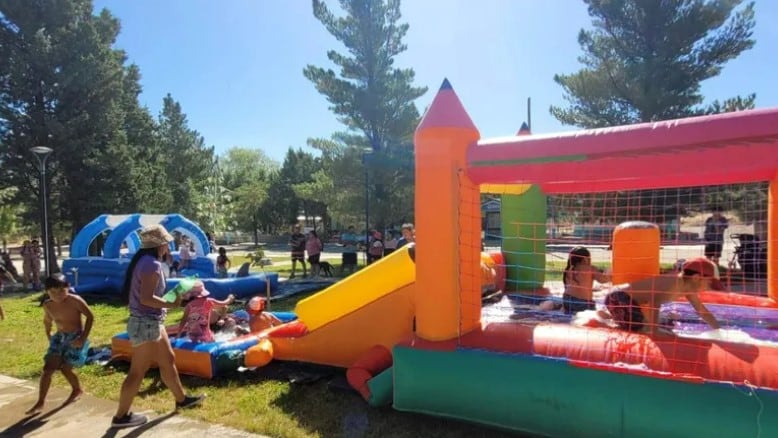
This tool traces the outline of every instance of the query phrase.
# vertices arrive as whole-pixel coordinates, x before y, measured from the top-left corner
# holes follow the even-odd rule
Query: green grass
[[[364,429],[364,434],[358,433],[349,435],[371,437],[487,437],[507,436],[500,432],[467,424],[425,416],[397,412],[390,409],[376,409],[370,407],[356,395],[329,390],[325,381],[303,385],[275,379],[267,368],[255,372],[235,373],[212,380],[182,376],[183,383],[189,390],[208,393],[208,399],[202,408],[186,411],[183,415],[251,432],[278,437],[333,437],[345,435],[346,428]],[[37,300],[40,295],[36,294],[9,294],[1,300],[7,319],[0,322],[0,340],[2,351],[0,355],[0,374],[35,380],[39,377],[43,355],[47,346],[46,339],[43,333],[42,312]],[[110,345],[111,336],[124,331],[128,312],[125,306],[115,300],[87,297],[95,316],[95,323],[90,339],[93,347]],[[89,365],[77,370],[85,391],[97,397],[116,401],[126,372],[125,366],[109,367]],[[153,410],[159,413],[169,412],[173,406],[173,399],[168,391],[156,388],[148,389],[156,372],[150,372],[143,383],[141,395],[134,400],[134,410]],[[290,310],[301,297],[273,303],[274,310]],[[169,313],[168,322],[179,321],[182,311],[176,310]],[[53,384],[67,388],[67,384],[58,373]]]

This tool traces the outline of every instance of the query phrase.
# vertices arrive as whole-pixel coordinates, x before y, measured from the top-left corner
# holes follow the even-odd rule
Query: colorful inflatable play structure
[[[194,247],[194,252],[188,269],[181,270],[181,276],[194,276],[202,279],[213,296],[218,299],[225,299],[230,293],[240,298],[251,296],[266,290],[268,283],[272,292],[278,288],[278,274],[254,275],[237,278],[216,278],[216,256],[210,253],[210,244],[203,230],[192,221],[179,214],[157,215],[140,214],[118,215],[105,214],[98,217],[84,227],[75,237],[70,247],[70,257],[63,262],[62,270],[78,293],[98,293],[115,294],[119,292],[132,255],[140,248],[140,239],[138,233],[143,227],[154,224],[161,224],[171,233],[176,232],[187,237]],[[89,250],[99,235],[105,236],[103,244],[99,250],[100,256],[90,255]],[[179,259],[179,252],[175,249],[175,244],[171,242],[171,251],[175,261]],[[179,280],[172,278],[168,280],[168,288],[174,288]]]
[[[759,342],[749,344],[679,337],[662,340],[609,328],[591,328],[556,322],[518,323],[510,319],[483,319],[479,283],[480,223],[479,192],[503,193],[503,201],[522,211],[523,218],[512,218],[516,243],[525,249],[504,252],[508,271],[507,289],[530,291],[544,287],[546,214],[542,195],[693,186],[769,181],[768,297],[710,292],[701,295],[715,314],[721,310],[778,317],[778,171],[778,109],[760,110],[550,135],[529,135],[483,140],[448,82],[444,82],[415,134],[416,174],[416,282],[414,335],[392,347],[392,403],[395,409],[460,419],[547,436],[778,436],[778,419],[762,414],[778,407],[778,345]],[[659,273],[659,241],[656,227],[627,224],[613,233],[613,282],[630,281]],[[376,387],[388,379],[378,373]]]
[[[372,405],[474,422],[505,429],[555,437],[584,436],[635,437],[674,436],[778,436],[778,418],[770,414],[778,405],[778,272],[778,108],[549,135],[532,135],[525,131],[516,136],[483,140],[448,81],[444,81],[415,134],[416,195],[415,214],[417,241],[296,305],[288,323],[220,345],[187,345],[190,367],[178,367],[184,372],[211,377],[216,369],[214,352],[240,347],[244,367],[261,367],[274,360],[310,362],[347,368],[347,381]],[[696,318],[688,302],[674,302],[667,308],[681,319],[675,330],[684,336],[658,338],[608,327],[570,324],[570,317],[515,318],[515,313],[495,314],[481,302],[486,288],[534,296],[546,290],[547,195],[555,195],[756,182],[769,182],[767,295],[705,291],[701,297],[718,319],[750,336],[746,342],[700,336],[709,329]],[[650,222],[624,222],[612,232],[612,264],[614,284],[648,277],[660,273],[660,229]],[[504,215],[502,252],[482,254],[480,194],[500,193]]]

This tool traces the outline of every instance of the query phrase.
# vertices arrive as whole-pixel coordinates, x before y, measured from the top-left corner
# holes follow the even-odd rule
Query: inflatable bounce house
[[[181,272],[181,276],[196,276],[203,280],[213,296],[218,299],[225,299],[230,293],[241,299],[266,291],[268,284],[272,292],[278,288],[278,277],[275,273],[223,279],[216,278],[216,256],[210,253],[210,245],[204,232],[193,222],[178,214],[160,215],[135,214],[125,215],[105,215],[98,217],[84,227],[75,237],[70,248],[70,258],[64,261],[62,269],[78,293],[101,293],[114,294],[119,292],[130,260],[140,246],[140,238],[138,233],[143,227],[154,224],[162,224],[170,233],[177,232],[186,237],[193,243],[195,254],[190,262],[190,267]],[[95,239],[103,233],[108,233],[100,252],[102,256],[89,256],[89,249]],[[175,243],[171,243],[171,251],[175,260],[179,260],[179,253],[175,247]],[[168,288],[173,288],[179,281],[172,277],[168,282]]]
[[[395,409],[466,420],[546,436],[778,436],[778,420],[763,414],[778,408],[778,346],[773,327],[746,327],[749,343],[679,336],[657,338],[607,327],[592,328],[551,321],[525,322],[508,317],[483,319],[479,280],[480,226],[480,192],[503,193],[503,203],[521,211],[504,234],[504,242],[517,245],[507,252],[503,243],[509,290],[538,290],[544,287],[546,225],[547,221],[543,195],[592,193],[769,181],[767,298],[746,294],[704,292],[701,297],[726,326],[732,325],[726,314],[750,314],[754,323],[778,316],[778,158],[778,110],[757,110],[653,123],[540,136],[529,135],[483,140],[448,82],[444,82],[415,134],[417,247],[415,253],[415,333],[391,348],[391,367],[367,381],[366,395],[371,396],[370,383],[388,397]],[[613,231],[613,283],[628,282],[660,273],[658,227],[627,223]],[[369,361],[359,372],[370,374],[382,360]]]

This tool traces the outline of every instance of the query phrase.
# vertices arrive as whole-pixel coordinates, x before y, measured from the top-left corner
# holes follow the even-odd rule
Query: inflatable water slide
[[[176,356],[176,364],[180,373],[211,379],[229,369],[235,369],[239,366],[261,367],[273,360],[297,361],[342,367],[349,367],[366,352],[378,345],[388,350],[399,341],[410,337],[413,329],[414,308],[412,300],[415,284],[415,266],[412,246],[404,248],[318,293],[298,303],[293,313],[283,312],[271,312],[285,323],[264,331],[206,343],[191,342],[186,338],[174,338],[178,321],[171,321],[168,330]],[[112,355],[114,359],[131,360],[132,349],[126,333],[120,333],[112,338]],[[243,363],[236,363],[235,357],[245,352]]]
[[[398,342],[412,335],[415,310],[413,302],[416,274],[413,246],[407,246],[321,292],[299,302],[294,310],[297,320],[268,331],[256,346],[248,349],[245,360],[246,367],[261,367],[273,360],[297,361],[343,367],[349,367],[374,346],[382,346],[389,349]]]

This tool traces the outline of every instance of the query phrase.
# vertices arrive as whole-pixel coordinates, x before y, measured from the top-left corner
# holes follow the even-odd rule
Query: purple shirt
[[[146,306],[140,303],[140,277],[144,274],[157,273],[160,279],[155,288],[154,295],[160,297],[164,294],[166,287],[165,277],[164,277],[161,263],[151,256],[143,256],[138,261],[132,274],[129,296],[129,306],[131,315],[137,317],[141,317],[160,320],[164,319],[166,315],[166,309],[159,309]]]

